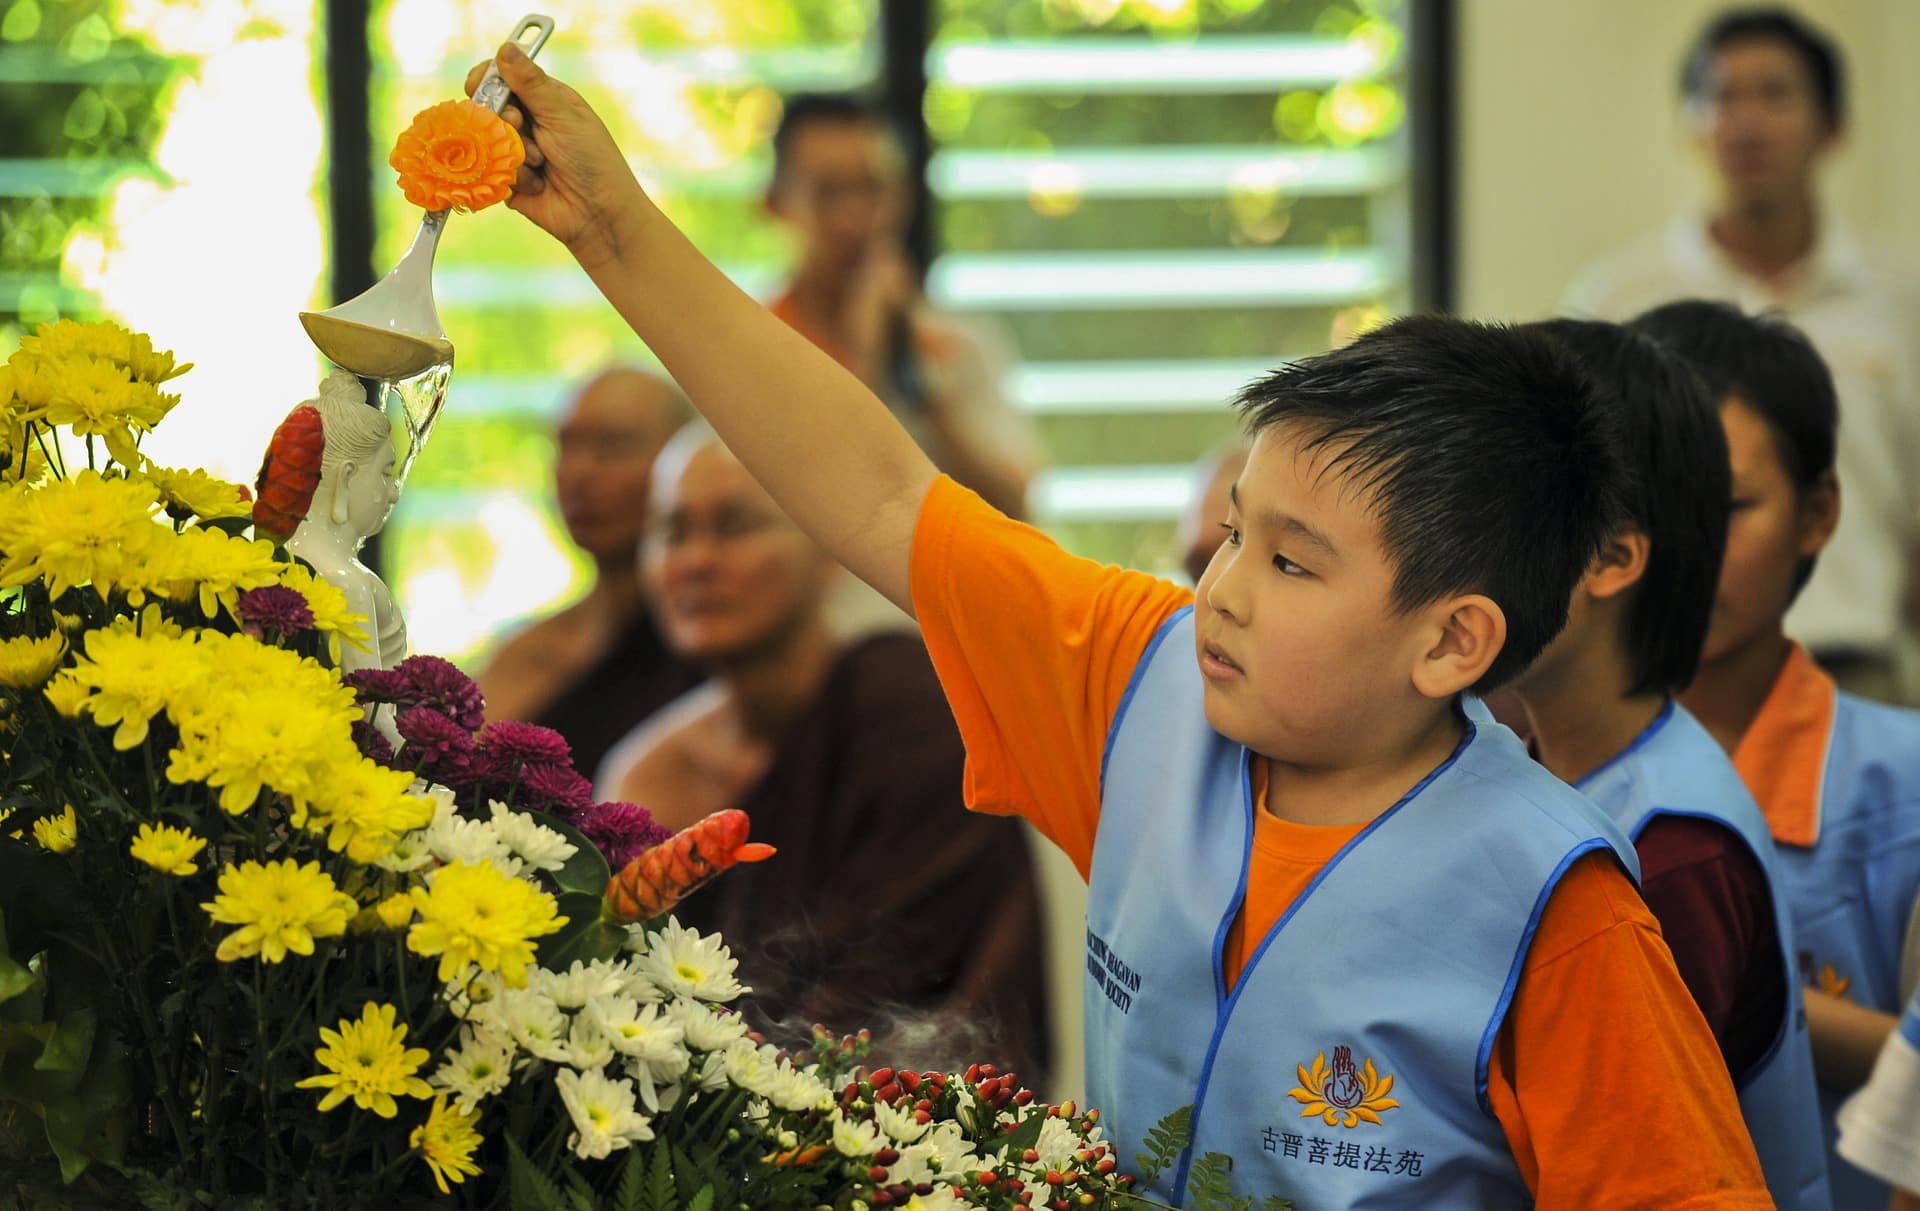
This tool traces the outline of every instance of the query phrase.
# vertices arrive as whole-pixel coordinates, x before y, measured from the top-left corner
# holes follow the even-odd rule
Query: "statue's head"
[[[398,497],[391,421],[383,411],[369,405],[359,381],[350,373],[336,370],[323,382],[312,405],[320,412],[324,442],[319,484],[313,501],[314,519],[360,540],[381,531]]]

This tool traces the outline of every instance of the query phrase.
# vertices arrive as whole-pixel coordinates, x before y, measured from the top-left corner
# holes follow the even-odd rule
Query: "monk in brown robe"
[[[491,720],[526,720],[556,729],[570,742],[577,771],[591,780],[610,746],[638,723],[697,683],[699,675],[669,652],[647,608],[634,559],[646,518],[652,465],[663,445],[691,413],[686,401],[670,380],[643,369],[622,367],[605,370],[582,387],[558,425],[554,480],[559,513],[570,538],[595,564],[595,581],[583,599],[525,628],[506,641],[478,678]]]
[[[656,468],[653,518],[641,561],[670,647],[714,672],[713,680],[664,710],[609,759],[609,771],[625,757],[616,797],[647,806],[664,825],[679,828],[721,808],[739,807],[752,816],[753,838],[780,848],[772,861],[732,870],[676,910],[683,923],[723,933],[740,962],[762,1029],[791,1043],[816,1020],[839,1032],[874,1027],[878,1059],[900,1065],[994,1061],[1037,1083],[1046,1057],[1046,995],[1039,893],[1023,832],[1007,821],[968,813],[962,799],[964,751],[925,649],[915,634],[893,631],[844,642],[823,614],[823,600],[839,569],[784,515],[727,450],[705,431],[689,431],[669,445]]]

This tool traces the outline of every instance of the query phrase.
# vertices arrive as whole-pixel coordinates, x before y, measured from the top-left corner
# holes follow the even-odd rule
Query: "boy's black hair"
[[[1543,333],[1434,316],[1416,316],[1393,321],[1338,350],[1286,366],[1244,388],[1236,401],[1250,433],[1285,424],[1370,497],[1387,555],[1395,567],[1393,606],[1407,612],[1457,592],[1484,593],[1506,614],[1507,642],[1473,690],[1481,693],[1508,681],[1529,665],[1565,624],[1572,590],[1619,519],[1622,474],[1608,416],[1572,358]]]
[[[1811,489],[1833,470],[1839,420],[1837,395],[1826,363],[1801,331],[1780,318],[1750,316],[1729,303],[1687,299],[1657,307],[1632,320],[1628,326],[1664,344],[1692,366],[1716,406],[1736,399],[1765,421],[1780,462],[1799,492]],[[1797,594],[1813,573],[1815,557],[1807,557],[1797,567],[1793,590]]]
[[[1752,6],[1725,10],[1713,19],[1695,39],[1682,65],[1681,98],[1696,103],[1707,89],[1714,58],[1729,46],[1742,41],[1768,40],[1782,44],[1800,59],[1809,77],[1815,99],[1830,128],[1837,130],[1845,124],[1847,105],[1844,60],[1836,44],[1825,33],[1789,9],[1776,6]]]
[[[883,131],[890,130],[888,121],[878,109],[857,95],[842,93],[800,93],[786,98],[772,140],[774,164],[773,179],[779,181],[790,163],[793,144],[802,128],[816,124],[841,124],[864,125]]]
[[[1676,694],[1692,682],[1711,619],[1726,542],[1731,491],[1729,460],[1723,427],[1701,381],[1684,361],[1645,335],[1615,324],[1592,320],[1556,319],[1537,325],[1576,358],[1591,378],[1596,397],[1616,416],[1621,460],[1632,472],[1621,527],[1644,534],[1649,541],[1648,561],[1628,606],[1624,636],[1633,676],[1630,693]]]

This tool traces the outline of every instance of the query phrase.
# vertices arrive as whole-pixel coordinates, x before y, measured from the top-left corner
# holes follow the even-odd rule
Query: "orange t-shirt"
[[[1489,1099],[1538,1208],[1763,1208],[1772,1206],[1731,1083],[1713,1038],[1678,974],[1655,921],[1626,876],[1603,854],[1578,859],[1549,897],[1490,1063]],[[1086,876],[1098,823],[1101,760],[1111,722],[1141,654],[1160,625],[1192,599],[1190,591],[1148,575],[1104,566],[1066,554],[1038,531],[1008,519],[944,476],[924,502],[912,548],[912,596],[918,620],[967,746],[965,798],[974,810],[1023,816],[1063,849]],[[1265,762],[1256,762],[1258,812],[1244,905],[1228,939],[1227,970],[1237,980],[1250,938],[1262,938],[1329,859],[1364,826],[1315,827],[1286,822],[1265,810]]]

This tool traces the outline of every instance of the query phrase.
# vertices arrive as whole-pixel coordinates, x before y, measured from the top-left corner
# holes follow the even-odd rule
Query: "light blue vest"
[[[1108,739],[1102,782],[1102,812],[1091,869],[1085,1006],[1088,1089],[1126,1161],[1164,1114],[1195,1105],[1193,1146],[1156,1184],[1155,1194],[1182,1203],[1193,1157],[1219,1151],[1236,1158],[1231,1183],[1241,1195],[1290,1197],[1297,1209],[1527,1207],[1530,1197],[1487,1100],[1488,1062],[1541,912],[1561,875],[1581,854],[1610,851],[1637,878],[1631,844],[1595,807],[1533,763],[1506,728],[1470,726],[1455,754],[1338,853],[1251,952],[1241,978],[1227,991],[1222,946],[1245,897],[1254,815],[1246,752],[1206,724],[1189,611],[1166,623],[1143,656]]]
[[[1903,1011],[1898,978],[1902,943],[1916,895],[1920,893],[1920,712],[1893,708],[1838,692],[1822,785],[1818,834],[1813,847],[1778,844],[1780,885],[1792,910],[1799,974],[1812,984],[1830,964],[1836,977],[1847,980],[1846,998],[1892,1015]],[[1884,1208],[1891,1189],[1834,1153],[1837,1112],[1847,1095],[1820,1089],[1834,1206]]]
[[[1770,1049],[1751,1071],[1735,1076],[1742,1109],[1775,1203],[1787,1211],[1826,1211],[1830,1208],[1824,1151],[1818,1125],[1820,1115],[1801,993],[1795,981],[1790,911],[1781,892],[1774,846],[1763,815],[1723,749],[1687,711],[1670,701],[1659,717],[1625,749],[1577,785],[1635,841],[1656,816],[1681,816],[1711,820],[1737,835],[1757,859],[1767,877],[1789,982],[1788,1004]]]

